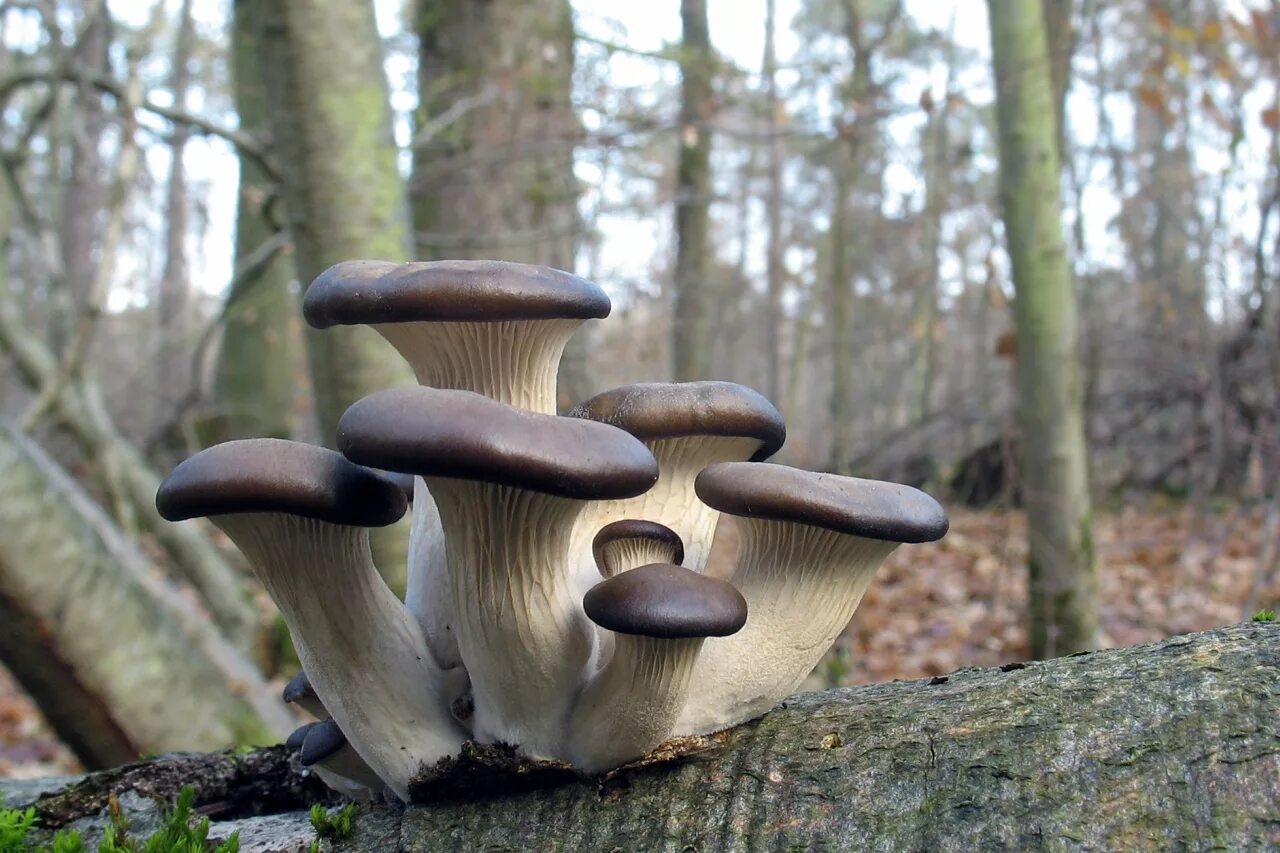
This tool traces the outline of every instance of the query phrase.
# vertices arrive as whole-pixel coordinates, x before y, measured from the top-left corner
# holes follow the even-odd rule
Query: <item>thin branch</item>
[[[458,121],[468,113],[495,101],[500,91],[496,85],[488,84],[477,94],[457,99],[441,114],[430,119],[416,132],[412,141],[412,147],[419,148],[427,145],[446,128]]]
[[[207,352],[235,306],[254,291],[258,283],[263,280],[261,274],[272,261],[289,246],[288,232],[281,230],[273,234],[247,255],[237,267],[227,288],[227,296],[218,314],[202,331],[194,348],[190,363],[189,391],[174,405],[173,414],[155,429],[143,444],[144,453],[149,454],[165,435],[184,420],[188,412],[205,396],[202,381]]]
[[[53,381],[42,387],[36,399],[21,419],[21,430],[31,432],[51,409],[64,388],[81,371],[96,329],[115,268],[115,259],[125,226],[125,210],[129,192],[135,182],[140,168],[141,154],[136,138],[136,113],[134,106],[141,98],[141,83],[135,69],[123,101],[126,107],[125,123],[121,130],[120,150],[117,158],[116,175],[107,204],[109,214],[103,237],[100,257],[71,341],[66,350]]]
[[[207,118],[173,107],[160,104],[145,98],[138,98],[135,107],[171,122],[184,124],[196,132],[225,140],[259,165],[271,180],[279,180],[279,174],[270,161],[265,147],[252,135],[221,125]],[[130,99],[125,84],[102,75],[90,74],[76,68],[54,68],[50,69],[30,69],[14,72],[0,81],[0,103],[6,102],[15,91],[23,87],[38,84],[87,84],[123,103]]]

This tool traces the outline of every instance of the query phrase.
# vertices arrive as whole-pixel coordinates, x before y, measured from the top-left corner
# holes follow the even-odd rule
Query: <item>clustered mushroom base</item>
[[[311,325],[371,324],[409,360],[421,385],[378,392],[355,403],[341,420],[336,451],[268,438],[230,442],[207,449],[178,465],[161,486],[156,505],[169,521],[208,516],[234,540],[283,614],[305,670],[285,689],[285,698],[321,718],[289,738],[306,765],[345,795],[364,801],[388,792],[408,800],[411,782],[426,768],[459,755],[466,740],[508,746],[529,759],[564,762],[586,773],[604,772],[639,759],[671,738],[707,734],[761,715],[797,687],[848,622],[878,566],[898,544],[937,539],[948,527],[942,507],[913,488],[766,464],[785,440],[785,425],[774,406],[752,390],[727,382],[645,383],[608,391],[557,417],[553,376],[566,340],[583,321],[608,315],[609,301],[597,285],[563,272],[511,263],[463,260],[401,265],[354,260],[328,269],[308,288],[303,309]],[[387,589],[368,554],[368,528],[393,523],[404,511],[412,494],[409,582],[405,603]],[[702,574],[720,513],[738,515],[744,545],[727,582]]]

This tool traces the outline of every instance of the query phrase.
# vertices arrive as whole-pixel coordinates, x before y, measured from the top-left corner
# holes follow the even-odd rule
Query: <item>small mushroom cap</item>
[[[733,515],[793,522],[822,528],[870,539],[903,543],[917,543],[938,540],[949,529],[946,512],[938,502],[923,492],[904,485],[807,471],[771,463],[727,462],[708,466],[696,477],[695,490],[700,499],[713,508]]]
[[[394,483],[328,449],[286,440],[263,438],[227,442],[203,450],[176,466],[160,485],[155,502],[162,517],[171,521],[226,514],[279,512],[338,524],[373,527],[389,525],[404,515],[407,505],[402,489]]]
[[[285,686],[282,692],[282,698],[286,703],[295,704],[301,701],[318,698],[304,671],[299,671]]]
[[[404,386],[374,393],[354,403],[339,420],[337,441],[339,449],[355,462],[414,474],[488,482],[580,500],[627,498],[640,494],[652,486],[658,477],[657,463],[647,448],[631,435],[607,425],[518,409],[469,391]]]
[[[310,325],[321,329],[336,325],[396,323],[423,321],[495,321],[553,319],[587,319],[607,317],[612,305],[600,286],[569,273],[547,267],[496,261],[450,260],[401,264],[369,260],[352,260],[332,266],[313,281],[304,295],[303,314]]]
[[[317,721],[313,721],[305,724],[296,729],[289,735],[284,744],[287,749],[293,751],[300,750],[309,731],[315,726],[321,724]]]
[[[605,550],[609,544],[622,540],[647,540],[663,545],[669,549],[668,563],[680,565],[684,558],[684,547],[680,536],[673,530],[665,525],[652,521],[636,519],[624,519],[604,525],[593,539],[593,555],[598,566],[603,566],[607,558]]]
[[[304,736],[299,761],[304,766],[311,766],[331,756],[348,743],[347,739],[335,721],[330,719],[313,723]]]
[[[741,594],[730,584],[675,565],[651,564],[618,574],[596,585],[584,596],[583,604],[586,615],[599,626],[618,633],[668,639],[729,636],[739,631],[747,619],[747,605]]]
[[[578,404],[567,415],[606,423],[623,429],[644,441],[700,435],[716,435],[759,439],[763,444],[753,457],[753,461],[763,460],[777,452],[785,441],[786,429],[782,415],[768,399],[748,387],[726,381],[697,381],[678,383],[638,383],[609,390]]]

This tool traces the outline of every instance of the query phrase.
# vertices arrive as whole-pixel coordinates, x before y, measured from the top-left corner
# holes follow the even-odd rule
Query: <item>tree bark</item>
[[[1097,640],[1097,588],[1078,358],[1077,311],[1062,230],[1055,109],[1043,15],[1039,4],[1010,0],[989,0],[999,130],[1000,182],[1007,247],[1013,270],[1017,351],[1018,414],[1023,446],[1022,482],[1029,523],[1030,637],[1032,654],[1040,658],[1093,648]]]
[[[783,215],[783,173],[780,135],[782,131],[781,116],[784,106],[778,94],[776,44],[776,0],[767,0],[762,74],[764,79],[768,120],[767,165],[768,187],[766,200],[767,224],[766,272],[768,303],[766,338],[767,342],[767,397],[777,405],[782,404],[782,331],[785,321],[783,305],[784,276]]]
[[[577,206],[579,187],[573,170],[574,148],[581,131],[572,104],[574,33],[572,14],[568,0],[473,2],[469,0],[417,0],[420,106],[415,121],[414,170],[410,191],[417,256],[426,259],[500,259],[573,271],[582,229]],[[560,374],[560,402],[563,409],[590,395],[585,327],[567,347]]]
[[[184,123],[174,123],[170,144],[170,165],[166,191],[165,214],[165,259],[157,296],[157,309],[161,346],[157,348],[157,378],[156,399],[161,418],[165,417],[182,395],[181,384],[186,380],[186,372],[179,369],[189,342],[186,335],[186,311],[189,282],[186,242],[189,222],[187,183],[183,159],[191,131]],[[170,88],[176,109],[185,111],[187,91],[190,83],[190,63],[195,38],[192,0],[183,0],[179,13],[179,23],[171,63]]]
[[[330,265],[359,257],[402,262],[408,257],[409,243],[404,188],[396,166],[387,84],[382,64],[382,48],[371,4],[338,0],[302,0],[286,3],[259,0],[250,4],[257,26],[259,59],[268,94],[273,150],[283,178],[283,195],[292,234],[297,275],[304,287]],[[371,392],[411,379],[410,371],[392,348],[368,327],[342,326],[320,331],[309,330],[306,347],[313,381],[320,440],[332,444],[338,420],[350,403]]]
[[[157,573],[154,565],[117,529],[99,508],[36,444],[0,423],[0,624],[0,657],[38,703],[57,732],[87,766],[99,768],[135,759],[142,752],[181,748],[215,748],[235,744],[269,742],[289,726],[289,715],[252,665],[222,638],[212,624]]]
[[[676,379],[682,381],[711,378],[711,313],[708,276],[710,260],[711,140],[710,120],[715,109],[713,87],[713,56],[710,42],[706,0],[681,0],[683,32],[680,60],[682,82],[675,208],[676,255],[674,280],[675,296],[673,323],[673,372]]]
[[[255,275],[246,278],[229,295],[214,383],[215,410],[202,431],[209,443],[252,437],[293,438],[299,405],[306,397],[297,387],[309,388],[302,365],[302,335],[296,300],[290,290],[292,275],[288,258],[278,254]],[[257,54],[257,40],[248,0],[237,0],[234,5],[231,41],[235,101],[242,131],[260,135],[265,130],[268,118],[268,105]],[[283,226],[283,213],[272,216],[272,199],[278,189],[253,157],[242,154],[239,159],[240,180],[235,241],[237,269]]]
[[[383,55],[372,4],[342,0],[301,0],[285,3],[257,0],[250,5],[258,34],[258,56],[267,91],[274,152],[283,177],[282,192],[292,235],[297,276],[304,288],[330,265],[353,258],[406,261],[410,247],[407,204],[392,134],[388,88],[382,63]],[[323,330],[307,329],[306,347],[320,441],[332,447],[340,415],[356,400],[374,391],[413,381],[409,367],[379,334],[364,326],[339,326]],[[393,589],[404,589],[408,521],[374,531],[370,538],[375,561]]]
[[[356,818],[354,835],[334,847],[340,850],[643,850],[647,851],[1080,849],[1084,850],[1271,849],[1280,842],[1280,734],[1275,727],[1275,685],[1280,677],[1280,624],[1250,623],[1149,645],[996,669],[966,669],[945,677],[796,696],[765,717],[724,734],[722,748],[594,781],[420,805],[404,811],[364,808]],[[0,791],[15,807],[31,802],[60,825],[76,813],[66,796],[36,800],[30,784],[0,782]],[[303,850],[311,837],[299,833],[301,812],[280,815],[279,845],[244,846],[242,850]],[[125,786],[168,798],[180,783],[201,781],[194,773],[165,784]],[[223,838],[236,828],[257,827],[259,819],[215,823],[210,837]],[[223,801],[226,770],[217,771],[209,800]],[[100,787],[82,810],[95,814],[103,801]]]
[[[69,170],[61,203],[59,238],[62,281],[53,283],[63,287],[61,312],[55,312],[49,341],[54,352],[60,354],[70,341],[76,320],[89,299],[97,268],[94,251],[107,192],[106,177],[100,148],[108,117],[102,94],[86,83],[76,85],[76,98],[71,121],[68,163]],[[112,41],[112,20],[105,0],[84,0],[79,10],[85,21],[81,36],[72,49],[72,62],[82,72],[110,75],[109,49]]]

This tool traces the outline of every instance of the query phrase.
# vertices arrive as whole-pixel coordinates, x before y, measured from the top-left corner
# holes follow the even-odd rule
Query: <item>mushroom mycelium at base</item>
[[[289,738],[303,763],[339,792],[362,801],[388,794],[407,800],[413,782],[437,763],[458,756],[467,741],[502,745],[529,759],[561,762],[593,775],[636,761],[671,738],[715,732],[762,715],[798,687],[850,620],[877,568],[897,545],[935,540],[947,531],[946,513],[931,497],[913,488],[765,463],[786,440],[782,416],[768,399],[730,382],[642,383],[600,394],[557,416],[554,380],[561,352],[575,328],[609,313],[608,297],[593,283],[556,269],[493,261],[383,262],[351,260],[321,273],[305,295],[304,314],[316,328],[362,323],[375,327],[409,361],[421,385],[377,391],[352,405],[330,439],[338,451],[273,438],[236,441],[210,447],[178,465],[159,488],[157,507],[172,522],[205,516],[232,538],[283,615],[304,669],[287,687],[283,698],[317,717]],[[384,584],[368,548],[368,529],[396,522],[408,506],[413,515],[405,602]],[[726,579],[703,575],[720,514],[736,516],[743,543]]]

